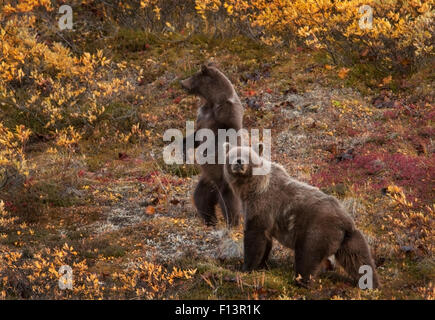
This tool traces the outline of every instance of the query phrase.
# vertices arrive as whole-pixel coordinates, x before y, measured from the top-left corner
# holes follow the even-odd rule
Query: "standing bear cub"
[[[204,100],[204,104],[199,108],[195,126],[196,129],[193,137],[187,137],[195,141],[194,146],[195,147],[202,143],[193,139],[199,129],[208,129],[212,130],[215,136],[215,146],[214,150],[222,150],[222,146],[218,144],[218,129],[233,129],[238,132],[242,127],[243,111],[243,107],[237,94],[233,86],[226,76],[212,64],[207,65],[203,65],[200,71],[187,79],[181,81],[181,86],[190,93],[200,96]],[[215,152],[215,164],[201,164],[201,177],[195,189],[193,199],[196,207],[200,215],[208,226],[215,226],[217,222],[215,207],[218,203],[229,226],[238,226],[241,209],[240,199],[236,197],[231,189],[224,179],[223,174],[223,164],[218,164],[218,152]],[[183,144],[184,153],[186,151],[186,137]]]
[[[253,171],[256,167],[263,166],[266,160],[249,147],[230,147],[227,143],[224,147],[227,152],[227,159],[224,171],[225,177],[233,190],[242,200],[245,221],[244,240],[244,261],[243,270],[248,271],[264,267],[272,247],[272,238],[276,239],[283,245],[295,251],[295,271],[299,284],[307,286],[311,277],[315,277],[323,261],[332,255],[353,279],[357,281],[362,276],[359,272],[359,268],[364,265],[371,266],[373,273],[373,288],[379,287],[379,283],[374,264],[368,245],[360,231],[356,229],[353,220],[345,211],[337,199],[323,193],[319,189],[298,181],[290,177],[281,165],[274,163],[270,163],[270,171],[266,174],[254,176]],[[261,156],[262,150],[262,144],[259,148]]]

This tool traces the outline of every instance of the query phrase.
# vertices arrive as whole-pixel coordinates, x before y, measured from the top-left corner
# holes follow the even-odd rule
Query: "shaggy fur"
[[[198,110],[195,135],[199,129],[206,128],[213,130],[215,137],[215,150],[219,150],[223,147],[218,145],[218,129],[234,129],[237,131],[242,128],[243,107],[235,91],[233,86],[226,76],[213,65],[204,65],[199,72],[181,82],[182,87],[192,94],[198,95],[205,100],[205,104]],[[201,165],[202,174],[198,184],[195,189],[193,198],[196,208],[206,224],[210,226],[216,225],[217,221],[215,210],[216,204],[219,204],[228,225],[233,226],[238,225],[241,211],[241,203],[223,178],[223,165],[218,164],[218,154],[216,151],[215,164],[207,164]],[[198,147],[202,142],[195,142],[195,147]]]
[[[263,267],[267,260],[272,247],[272,238],[278,240],[281,244],[295,251],[295,270],[301,285],[307,285],[311,277],[315,277],[325,259],[332,255],[354,280],[358,280],[361,276],[358,269],[363,265],[371,265],[373,272],[373,288],[379,287],[379,283],[374,264],[369,248],[361,232],[357,230],[352,219],[346,212],[337,199],[322,192],[317,188],[291,178],[282,166],[272,162],[270,172],[265,175],[252,175],[252,169],[267,160],[260,157],[249,147],[235,147],[228,151],[224,174],[226,179],[236,194],[241,197],[245,219],[244,242],[244,270],[248,271]]]

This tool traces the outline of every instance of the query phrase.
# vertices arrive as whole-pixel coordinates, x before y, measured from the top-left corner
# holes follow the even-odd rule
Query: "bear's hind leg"
[[[219,191],[220,191],[219,198],[219,204],[221,208],[223,214],[228,226],[233,227],[237,226],[239,224],[241,209],[241,203],[240,199],[236,196],[228,184],[223,180],[222,185]]]
[[[218,190],[213,186],[208,183],[203,179],[200,179],[196,188],[194,192],[194,202],[197,210],[207,226],[215,226],[217,223],[217,219],[215,211],[215,207],[218,201]]]

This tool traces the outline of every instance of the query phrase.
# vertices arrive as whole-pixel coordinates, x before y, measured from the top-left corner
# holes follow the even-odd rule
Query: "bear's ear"
[[[209,67],[215,67],[216,69],[217,66],[215,62],[210,62],[206,65]]]
[[[258,143],[258,154],[261,158],[263,155],[263,151],[264,147],[263,143]]]
[[[209,67],[205,64],[203,64],[201,68],[201,71],[203,75],[208,75],[209,73]]]

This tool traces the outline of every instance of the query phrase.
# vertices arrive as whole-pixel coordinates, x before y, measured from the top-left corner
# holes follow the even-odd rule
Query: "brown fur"
[[[267,160],[260,157],[249,147],[235,147],[228,152],[227,159],[232,155],[237,154],[236,162],[226,164],[224,174],[231,187],[242,201],[245,218],[244,245],[244,270],[251,270],[264,266],[272,247],[272,238],[276,239],[285,246],[295,251],[295,267],[296,275],[301,276],[301,284],[307,284],[311,277],[315,277],[318,272],[323,261],[333,255],[353,279],[357,280],[362,276],[359,272],[359,267],[363,265],[371,265],[373,272],[373,287],[378,287],[379,283],[374,264],[369,248],[361,232],[356,229],[353,221],[336,198],[325,194],[317,188],[291,178],[282,166],[272,162],[270,172],[265,175],[252,175],[254,163],[258,165]],[[248,158],[240,156],[242,148],[249,148]]]
[[[212,129],[215,134],[216,150],[220,147],[217,140],[218,129],[234,129],[237,131],[242,128],[243,107],[231,83],[224,74],[212,65],[204,65],[199,72],[181,82],[182,87],[186,89],[189,93],[198,95],[205,100],[205,104],[199,108],[195,126],[197,130],[204,128]],[[240,200],[236,197],[231,189],[223,178],[223,165],[215,164],[205,164],[201,166],[202,174],[194,193],[194,202],[197,209],[207,225],[215,225],[217,221],[215,210],[216,203],[220,205],[223,214],[228,224],[232,226],[238,225],[241,208]],[[195,148],[201,143],[195,142]],[[216,152],[216,164],[219,155]]]

